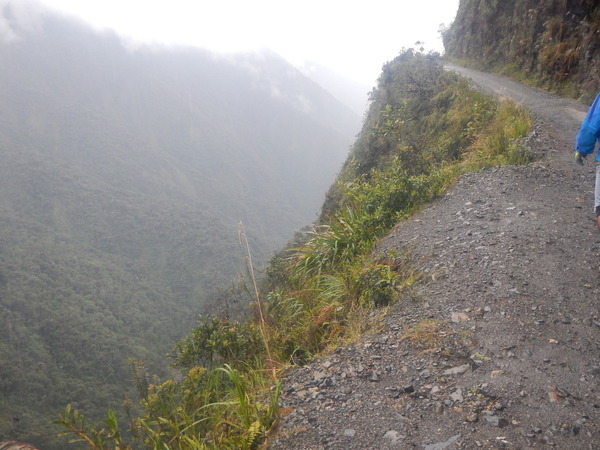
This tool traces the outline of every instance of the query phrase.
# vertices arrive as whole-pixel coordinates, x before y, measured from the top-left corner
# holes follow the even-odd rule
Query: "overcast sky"
[[[138,40],[185,44],[226,52],[270,48],[295,64],[311,61],[319,62],[350,78],[374,85],[383,64],[397,56],[402,48],[415,47],[415,41],[424,41],[426,50],[443,51],[439,30],[441,24],[450,25],[456,13],[459,0],[272,0],[37,0],[46,5],[78,16],[96,27],[113,29],[119,33]]]

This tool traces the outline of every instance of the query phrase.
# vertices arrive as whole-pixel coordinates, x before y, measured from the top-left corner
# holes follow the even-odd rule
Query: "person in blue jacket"
[[[575,157],[578,164],[583,165],[583,158],[595,151],[596,143],[600,138],[600,95],[599,93],[587,113],[576,138],[576,150]],[[596,224],[600,229],[600,151],[596,157],[597,165],[596,170],[595,193],[595,204]]]

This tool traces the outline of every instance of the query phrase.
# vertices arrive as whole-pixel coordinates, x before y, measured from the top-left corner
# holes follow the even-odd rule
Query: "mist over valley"
[[[96,417],[110,406],[117,408],[125,393],[133,389],[128,358],[143,359],[151,371],[163,373],[168,362],[165,356],[245,268],[237,232],[238,222],[243,222],[254,259],[258,266],[293,236],[294,231],[315,220],[324,197],[360,127],[360,116],[279,56],[269,52],[223,56],[192,47],[130,47],[113,32],[97,32],[82,23],[43,10],[26,13],[5,5],[0,16],[0,259],[0,371],[3,405],[1,435],[40,431],[69,402]]]

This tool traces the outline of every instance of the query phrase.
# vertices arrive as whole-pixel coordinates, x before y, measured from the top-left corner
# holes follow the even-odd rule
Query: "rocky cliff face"
[[[454,58],[474,61],[486,69],[501,69],[507,72],[524,74],[529,78],[537,79],[546,87],[587,101],[595,96],[600,86],[600,2],[596,0],[461,0],[455,21],[444,34],[444,43],[447,55]]]

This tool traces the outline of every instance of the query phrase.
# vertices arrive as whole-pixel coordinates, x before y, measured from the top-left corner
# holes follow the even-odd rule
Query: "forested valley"
[[[218,55],[194,48],[132,46],[111,31],[98,32],[73,19],[38,9],[24,17],[9,5],[2,8],[0,20],[9,33],[0,34],[0,316],[0,386],[1,392],[0,439],[23,439],[46,448],[65,448],[56,441],[56,429],[48,424],[70,403],[93,420],[102,418],[109,407],[121,411],[123,402],[138,402],[129,361],[143,361],[147,372],[167,376],[170,372],[167,354],[192,329],[202,314],[222,310],[245,314],[241,293],[231,294],[245,270],[245,255],[240,249],[237,224],[241,221],[257,269],[300,228],[314,220],[324,196],[359,129],[360,117],[276,54]]]
[[[2,438],[22,438],[46,448],[62,448],[68,439],[79,439],[91,448],[253,448],[265,440],[277,417],[282,372],[360,336],[389,305],[402,300],[419,277],[399,254],[373,257],[373,246],[394,226],[446,190],[461,174],[491,166],[529,162],[519,142],[530,131],[531,119],[523,107],[483,95],[455,74],[446,72],[440,55],[404,49],[383,67],[358,135],[357,116],[273,53],[223,58],[197,49],[128,47],[113,33],[95,33],[78,23],[47,14],[23,25],[5,9],[2,14],[16,35],[0,45],[0,147],[3,159],[0,176],[0,269]],[[443,32],[447,58],[496,71],[585,100],[597,88],[594,63],[598,12],[595,2],[462,0],[455,22]],[[244,290],[228,288],[238,273],[245,273]],[[245,230],[241,251],[237,225],[242,220]],[[242,316],[231,313],[243,305],[247,308]],[[46,424],[58,417],[58,428]]]

